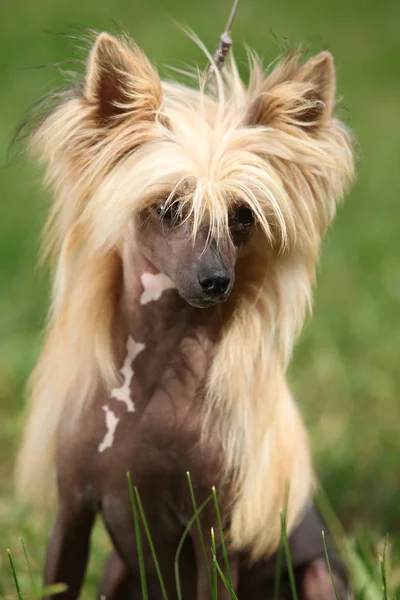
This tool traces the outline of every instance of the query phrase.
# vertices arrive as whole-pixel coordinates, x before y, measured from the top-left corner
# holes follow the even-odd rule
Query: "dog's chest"
[[[192,514],[186,473],[190,472],[193,483],[202,499],[209,494],[213,485],[218,485],[223,473],[223,456],[218,442],[210,436],[202,437],[205,413],[205,384],[212,357],[209,347],[192,338],[182,342],[178,351],[167,358],[147,349],[132,340],[121,368],[121,383],[109,393],[98,393],[86,410],[81,423],[78,446],[81,463],[89,473],[97,497],[111,499],[126,497],[127,489],[126,473],[130,473],[133,483],[152,501],[161,502],[160,498],[173,506],[173,510],[180,513]]]

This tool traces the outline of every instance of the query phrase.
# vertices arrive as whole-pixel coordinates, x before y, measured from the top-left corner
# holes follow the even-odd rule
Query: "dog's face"
[[[65,96],[39,129],[35,140],[49,166],[49,181],[54,183],[57,195],[57,220],[61,237],[70,232],[69,243],[88,246],[87,257],[118,248],[128,223],[134,223],[140,248],[156,268],[172,279],[182,297],[195,306],[206,306],[227,300],[236,279],[236,290],[251,290],[255,297],[264,290],[280,302],[287,298],[287,264],[281,270],[281,258],[294,257],[292,272],[303,277],[302,293],[306,299],[322,237],[335,211],[336,204],[352,174],[353,160],[349,137],[344,127],[332,117],[335,87],[333,60],[329,53],[323,52],[301,65],[298,55],[289,56],[267,76],[258,62],[251,63],[250,84],[245,87],[234,66],[226,65],[226,79],[214,72],[217,84],[193,89],[173,83],[162,83],[155,69],[140,50],[131,42],[101,33],[90,53],[84,84]],[[299,303],[296,290],[292,300]],[[279,269],[285,282],[280,284]],[[76,225],[85,233],[77,234]]]
[[[239,205],[231,207],[228,220],[228,234],[217,239],[213,238],[209,225],[203,224],[193,236],[192,218],[185,214],[185,207],[176,198],[170,205],[158,204],[148,209],[139,216],[135,225],[136,239],[144,255],[158,270],[166,274],[173,282],[182,298],[195,307],[205,307],[227,300],[233,288],[235,279],[235,265],[239,251],[250,240],[254,226],[254,217],[250,208]]]
[[[87,111],[95,130],[87,156],[97,148],[91,164],[112,167],[100,181],[93,205],[98,209],[93,218],[118,227],[116,216],[136,222],[141,248],[157,268],[171,278],[182,297],[195,306],[206,306],[226,300],[233,288],[238,250],[248,242],[254,229],[264,234],[257,251],[258,261],[267,261],[273,255],[297,253],[311,271],[316,261],[322,236],[334,212],[337,196],[342,194],[349,154],[345,136],[332,118],[335,84],[333,61],[329,53],[323,52],[300,66],[298,56],[289,57],[266,77],[259,64],[254,66],[248,88],[244,87],[235,72],[231,73],[233,84],[220,80],[220,86],[227,86],[224,94],[217,95],[161,83],[157,72],[139,49],[105,34],[100,34],[90,56],[84,91]]]

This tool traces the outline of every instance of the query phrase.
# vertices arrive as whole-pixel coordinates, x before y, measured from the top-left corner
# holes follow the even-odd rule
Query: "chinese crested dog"
[[[99,594],[114,600],[141,598],[138,556],[126,475],[128,471],[140,494],[169,598],[175,597],[174,558],[177,545],[194,512],[185,474],[190,472],[197,504],[201,505],[216,486],[235,592],[241,600],[264,600],[272,596],[271,559],[281,538],[280,513],[284,505],[301,598],[333,598],[322,559],[321,524],[311,504],[312,472],[307,434],[284,374],[310,302],[321,240],[353,176],[354,160],[351,135],[335,115],[335,74],[332,56],[324,51],[304,62],[297,52],[285,57],[266,73],[257,57],[249,55],[249,84],[243,83],[232,56],[225,67],[199,77],[195,87],[161,81],[155,68],[130,39],[101,33],[91,49],[84,78],[61,95],[39,124],[31,144],[47,168],[46,181],[55,196],[46,232],[47,250],[55,257],[53,289],[44,349],[32,378],[30,414],[18,466],[18,487],[25,498],[49,494],[57,481],[58,510],[48,550],[45,583],[66,582],[69,589],[60,597],[72,600],[78,597],[86,568],[90,533],[96,514],[101,513],[115,549],[106,570]],[[182,598],[202,600],[211,597],[208,574],[213,560],[209,529],[218,529],[214,505],[207,504],[199,516],[200,527],[191,529],[182,554]],[[160,598],[159,583],[149,546],[142,542],[149,600]],[[346,594],[346,580],[338,560],[334,571],[343,598]],[[219,599],[232,597],[219,580]],[[206,543],[203,553],[200,530]]]

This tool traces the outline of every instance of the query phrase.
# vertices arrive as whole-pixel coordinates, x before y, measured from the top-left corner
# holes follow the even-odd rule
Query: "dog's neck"
[[[201,310],[194,308],[180,297],[172,281],[153,264],[138,247],[127,243],[122,250],[122,284],[121,309],[122,325],[126,335],[130,335],[138,341],[151,344],[155,343],[173,331],[178,330],[186,332],[201,322]]]
[[[139,355],[134,364],[139,367],[136,372],[140,380],[142,389],[153,390],[166,370],[171,364],[171,358],[179,371],[179,362],[190,366],[190,372],[199,378],[204,378],[221,321],[219,306],[202,309],[193,307],[180,297],[173,283],[165,274],[161,273],[139,248],[130,242],[124,245],[122,252],[122,284],[120,322],[122,331],[121,348],[121,365],[127,355],[129,341]]]

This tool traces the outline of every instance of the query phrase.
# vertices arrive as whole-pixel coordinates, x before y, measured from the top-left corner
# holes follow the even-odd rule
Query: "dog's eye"
[[[157,215],[166,220],[175,223],[179,223],[182,219],[182,210],[180,205],[178,202],[174,202],[168,205],[162,204],[157,207],[156,210]]]
[[[251,209],[245,205],[237,205],[234,211],[229,216],[229,224],[232,240],[235,246],[239,247],[247,243],[251,236],[253,229],[252,225],[255,223],[254,215]]]
[[[245,206],[239,206],[236,210],[233,216],[236,223],[238,223],[245,226],[249,226],[253,224],[254,222],[254,217],[253,213],[251,209]]]

